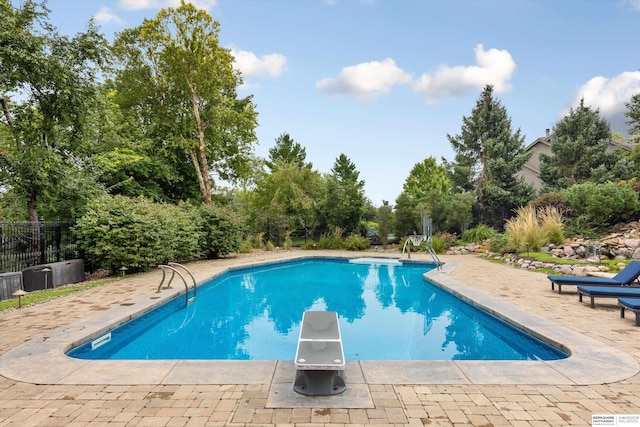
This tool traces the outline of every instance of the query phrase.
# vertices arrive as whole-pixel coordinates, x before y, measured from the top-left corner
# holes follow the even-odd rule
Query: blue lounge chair
[[[551,282],[551,287],[554,291],[554,285],[558,285],[558,293],[561,293],[561,289],[563,285],[567,285],[612,286],[627,286],[632,284],[640,275],[640,261],[632,260],[625,268],[612,278],[594,277],[560,276],[548,276],[548,278]]]
[[[626,286],[622,287],[608,286],[587,286],[579,285],[577,288],[579,295],[579,301],[583,302],[583,295],[589,296],[591,300],[591,308],[595,307],[594,301],[595,297],[610,298],[623,298],[627,297],[634,298],[640,298],[640,287],[630,287]]]
[[[620,313],[620,317],[624,318],[625,309],[626,309],[635,313],[636,320],[635,321],[635,326],[640,326],[640,298],[619,298],[618,301],[621,310]]]

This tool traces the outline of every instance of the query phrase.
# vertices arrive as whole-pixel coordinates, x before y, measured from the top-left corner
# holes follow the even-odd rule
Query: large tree
[[[226,180],[243,179],[256,141],[257,113],[251,97],[239,98],[236,90],[243,82],[239,71],[233,69],[233,57],[230,50],[219,46],[220,25],[205,11],[183,1],[179,7],[162,9],[154,19],[144,21],[141,26],[118,33],[113,50],[119,62],[115,83],[118,91],[117,100],[125,112],[136,116],[150,138],[162,149],[173,152],[177,158],[192,164],[191,175],[196,179],[203,203],[211,204],[211,174],[214,173]]]
[[[358,229],[359,223],[365,213],[366,207],[366,200],[364,194],[364,188],[365,182],[359,179],[359,174],[354,163],[344,154],[340,154],[327,177],[327,197],[325,206],[328,224],[335,227],[339,227],[345,232],[354,232]]]
[[[540,154],[540,177],[543,183],[543,191],[548,192],[561,190],[574,184],[588,181],[603,182],[617,178],[629,178],[632,173],[630,162],[626,160],[616,151],[607,151],[612,136],[609,123],[605,119],[600,117],[599,110],[593,110],[581,100],[579,105],[554,125],[550,141],[551,155]]]
[[[460,135],[447,136],[455,152],[455,161],[446,164],[451,172],[453,184],[461,191],[470,191],[475,193],[476,201],[476,218],[478,222],[502,228],[506,219],[512,216],[514,209],[525,204],[533,198],[534,188],[517,175],[531,155],[525,151],[524,142],[520,129],[513,132],[510,119],[504,106],[493,96],[493,86],[486,85],[469,117],[464,117]]]
[[[59,34],[48,21],[49,12],[44,5],[28,0],[16,9],[9,0],[0,0],[0,63],[2,67],[0,74],[0,103],[2,107],[1,123],[7,131],[1,133],[0,148],[1,159],[0,172],[3,184],[26,202],[27,220],[36,221],[39,216],[39,201],[48,200],[54,207],[57,201],[79,198],[79,193],[93,186],[82,171],[86,166],[87,153],[85,143],[89,114],[95,107],[97,74],[105,56],[106,42],[91,21],[86,30],[71,38]],[[59,210],[52,215],[70,215]]]

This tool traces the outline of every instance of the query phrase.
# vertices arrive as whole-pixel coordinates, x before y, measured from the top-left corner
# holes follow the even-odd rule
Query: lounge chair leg
[[[582,302],[583,300],[583,295],[580,291],[579,296],[579,302]]]
[[[635,315],[636,313],[636,321],[635,326],[640,326],[640,312],[636,312]]]
[[[591,296],[591,308],[595,308],[595,301],[594,303],[595,297],[593,296]]]
[[[622,318],[626,317],[624,316],[625,310],[625,308],[621,306],[620,309],[620,317]]]

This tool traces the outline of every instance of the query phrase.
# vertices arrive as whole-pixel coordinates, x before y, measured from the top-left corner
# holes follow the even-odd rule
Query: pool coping
[[[624,380],[640,373],[640,365],[630,354],[547,319],[542,318],[451,279],[447,273],[460,266],[455,262],[449,262],[440,269],[427,272],[424,277],[438,286],[491,313],[570,354],[569,358],[548,361],[348,361],[346,371],[349,395],[354,402],[354,407],[368,407],[370,399],[366,390],[368,384],[387,384],[436,385],[440,384],[475,385],[487,384],[512,385],[523,384],[586,385],[605,384]],[[36,384],[92,385],[193,384],[271,384],[270,398],[276,395],[293,399],[301,399],[291,391],[295,368],[293,360],[245,361],[203,360],[120,361],[76,359],[66,356],[65,352],[81,343],[98,338],[106,332],[170,299],[182,294],[184,290],[173,288],[139,297],[26,342],[0,356],[0,375],[18,381]],[[284,261],[284,260],[245,263],[225,269],[212,277],[237,268],[243,268]],[[287,258],[285,261],[319,257],[311,253]],[[356,258],[345,256],[324,257],[327,258]],[[340,407],[344,407],[344,399],[340,399]]]

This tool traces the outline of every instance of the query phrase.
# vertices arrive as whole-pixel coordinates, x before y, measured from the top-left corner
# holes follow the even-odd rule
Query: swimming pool
[[[329,310],[338,312],[346,360],[549,360],[565,358],[567,355],[463,301],[425,280],[421,275],[433,268],[432,264],[405,262],[396,264],[372,260],[356,263],[347,260],[322,258],[290,261],[229,271],[199,286],[196,302],[184,308],[184,297],[176,299],[68,353],[72,357],[84,359],[115,359],[124,360],[157,359],[232,360],[291,360],[294,356],[302,313],[306,310]]]

